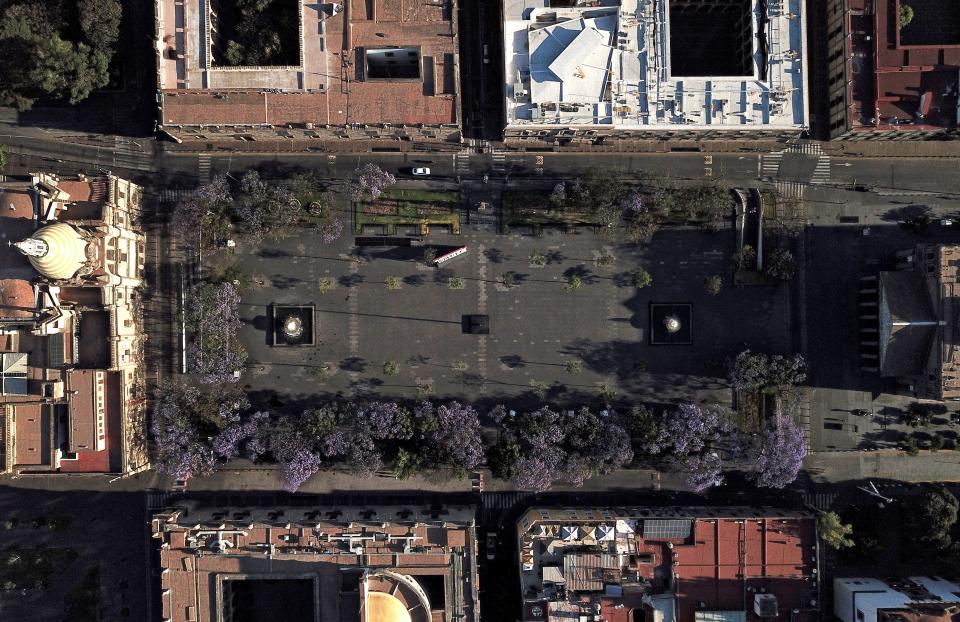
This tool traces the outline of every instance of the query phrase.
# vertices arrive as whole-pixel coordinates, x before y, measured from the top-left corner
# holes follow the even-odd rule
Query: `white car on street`
[[[431,172],[430,168],[426,167],[416,167],[412,169],[412,174],[416,176],[430,176]]]

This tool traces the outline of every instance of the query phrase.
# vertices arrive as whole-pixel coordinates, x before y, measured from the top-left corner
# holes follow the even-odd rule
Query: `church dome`
[[[25,253],[36,270],[44,276],[51,279],[70,279],[83,267],[87,260],[86,250],[87,244],[76,229],[67,223],[58,222],[44,227],[35,232],[28,240],[18,243],[18,247]]]
[[[412,618],[406,606],[398,599],[394,596],[390,594],[382,592],[369,592],[368,596],[365,622],[411,622]]]

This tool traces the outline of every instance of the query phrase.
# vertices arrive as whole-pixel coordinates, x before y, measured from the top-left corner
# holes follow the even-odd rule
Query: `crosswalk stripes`
[[[783,152],[765,154],[761,156],[761,177],[774,177],[778,174],[783,155]]]
[[[829,510],[838,495],[837,493],[821,493],[806,493],[804,496],[806,505],[811,506],[819,510],[825,511]]]
[[[211,157],[208,155],[198,155],[198,176],[200,183],[204,184],[209,182],[211,177]]]
[[[797,143],[790,146],[787,150],[788,152],[793,153],[818,156],[822,155],[822,149],[820,144],[816,142],[805,142],[803,143]]]
[[[457,175],[468,175],[470,172],[470,153],[455,153],[454,158],[455,169]]]
[[[807,185],[799,182],[785,181],[775,181],[776,188],[782,197],[787,198],[798,199],[803,198],[806,186]]]
[[[503,172],[507,167],[506,159],[506,155],[497,151],[492,154],[493,169],[498,172]]]
[[[161,191],[160,196],[161,203],[176,203],[189,196],[194,192],[192,190],[180,189],[166,189]]]
[[[811,181],[812,184],[824,184],[830,181],[831,168],[830,157],[826,155],[820,155],[817,162]]]

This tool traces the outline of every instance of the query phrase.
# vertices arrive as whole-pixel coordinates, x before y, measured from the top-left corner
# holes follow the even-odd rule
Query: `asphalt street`
[[[772,186],[807,202],[812,225],[889,223],[892,211],[905,206],[925,205],[938,215],[960,215],[960,158],[847,158],[825,155],[813,149],[797,148],[769,153],[543,154],[497,153],[418,154],[380,153],[341,155],[310,153],[188,153],[168,151],[152,139],[106,138],[0,126],[0,140],[6,147],[9,174],[44,169],[64,173],[112,171],[159,190],[188,189],[218,173],[234,173],[258,167],[266,176],[280,178],[295,170],[318,169],[333,183],[346,182],[357,167],[372,161],[408,180],[402,172],[413,166],[430,166],[432,173],[428,186],[497,187],[510,183],[547,184],[576,177],[587,166],[620,172],[626,180],[662,176],[691,180],[720,180],[732,186]],[[933,460],[928,468],[921,465],[925,458],[912,458],[915,470],[897,469],[901,456],[873,453],[868,457],[841,459],[834,471],[826,455],[821,456],[827,463],[809,485],[829,484],[880,473],[900,476],[907,481],[919,481],[937,476],[950,478],[957,465],[942,458]],[[141,489],[167,485],[164,480],[153,475],[115,481],[97,478],[84,482],[94,488],[130,487]],[[268,488],[267,479],[255,484],[252,476],[236,482],[236,487]],[[27,479],[14,484],[29,487],[61,486]],[[348,487],[363,487],[367,482],[343,482]],[[229,477],[210,485],[227,486]],[[66,489],[77,485],[71,480],[64,483]],[[670,488],[672,481],[657,483]]]

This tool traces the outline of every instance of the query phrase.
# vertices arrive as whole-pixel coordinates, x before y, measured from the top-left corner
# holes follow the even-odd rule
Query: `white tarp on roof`
[[[561,539],[564,541],[574,541],[579,539],[579,527],[575,526],[565,526],[561,528]]]
[[[627,534],[634,534],[636,526],[636,520],[632,519],[619,519],[616,523],[616,529],[618,533]]]
[[[595,103],[601,100],[609,69],[612,48],[611,43],[617,20],[615,14],[596,18],[570,20],[542,28],[532,29],[528,32],[529,63],[533,101],[543,102],[586,103]]]
[[[599,541],[609,541],[614,540],[615,536],[614,528],[606,524],[602,524],[597,527],[595,538]]]

